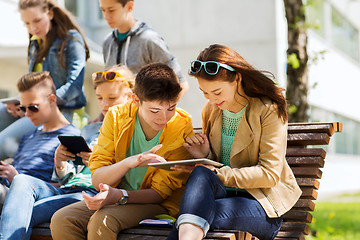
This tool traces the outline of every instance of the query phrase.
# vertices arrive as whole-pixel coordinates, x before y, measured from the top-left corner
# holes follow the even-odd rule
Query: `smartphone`
[[[59,135],[58,138],[62,145],[63,145],[68,149],[66,150],[76,155],[77,153],[84,152],[91,152],[91,151],[87,144],[85,140],[82,136],[71,136]],[[84,165],[81,158],[77,156],[75,156],[74,164],[77,165]]]

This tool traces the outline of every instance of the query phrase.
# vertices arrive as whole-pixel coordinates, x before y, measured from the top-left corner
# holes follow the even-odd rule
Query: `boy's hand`
[[[57,168],[61,168],[65,166],[67,161],[69,160],[73,160],[75,157],[75,155],[67,150],[67,149],[64,145],[60,144],[57,148],[55,152],[54,159],[54,163]]]
[[[7,163],[3,161],[0,161],[0,177],[6,178],[9,181],[10,185],[12,181],[15,176],[19,174],[15,167],[10,164]]]
[[[84,163],[87,168],[88,166],[89,161],[91,154],[91,152],[81,152],[77,154],[77,156],[82,158],[82,162]]]
[[[158,150],[163,146],[160,144],[158,145],[154,147],[150,150],[141,154],[137,155],[127,158],[128,163],[128,167],[130,168],[143,167],[148,166],[148,163],[165,162],[167,161],[162,157],[154,153]]]
[[[113,188],[109,185],[100,183],[99,186],[100,191],[97,195],[93,196],[90,196],[83,191],[82,194],[85,202],[87,206],[90,210],[98,210],[105,206],[110,205],[117,203],[121,196],[122,196],[122,192],[120,190]]]
[[[185,139],[185,143],[183,145],[188,152],[195,158],[203,158],[207,157],[210,151],[210,147],[208,139],[206,135],[202,133],[198,134],[196,134],[190,138],[188,137]]]

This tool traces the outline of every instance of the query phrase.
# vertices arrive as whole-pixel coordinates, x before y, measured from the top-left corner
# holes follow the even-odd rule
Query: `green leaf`
[[[298,109],[295,105],[292,105],[288,107],[288,112],[291,114],[295,113],[299,110]]]
[[[300,62],[295,53],[291,53],[293,54],[288,55],[287,62],[288,65],[292,65],[290,66],[294,69],[298,69],[300,66]]]

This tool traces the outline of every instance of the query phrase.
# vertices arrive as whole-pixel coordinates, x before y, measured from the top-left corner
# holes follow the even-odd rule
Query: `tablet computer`
[[[184,165],[193,166],[197,164],[213,165],[215,167],[222,167],[223,165],[223,164],[209,159],[203,158],[199,159],[192,159],[186,160],[170,161],[166,162],[150,163],[147,165],[154,167],[163,169],[168,170],[173,170],[169,168],[172,167],[175,165]]]
[[[66,150],[76,155],[77,153],[84,152],[91,152],[91,150],[88,146],[85,140],[82,136],[71,136],[59,135],[58,138],[60,140],[61,144],[65,146],[68,149]],[[74,162],[75,165],[79,165],[83,164],[82,161],[82,159],[80,157],[76,156]]]

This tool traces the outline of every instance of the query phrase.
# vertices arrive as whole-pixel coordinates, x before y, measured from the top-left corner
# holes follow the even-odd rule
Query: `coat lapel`
[[[216,158],[219,162],[220,161],[221,147],[221,142],[222,124],[222,111],[218,111],[220,112],[217,114],[212,127],[211,128],[209,136],[209,140],[211,144],[211,147],[215,155],[215,160]]]
[[[242,118],[237,129],[232,145],[230,156],[230,162],[233,157],[245,149],[253,141],[254,135],[247,121],[246,117],[246,113],[245,113]]]

